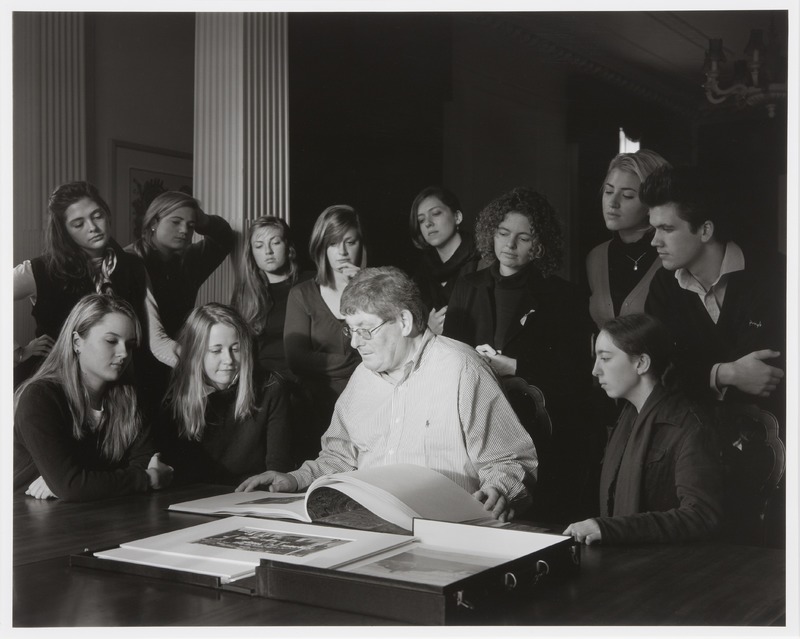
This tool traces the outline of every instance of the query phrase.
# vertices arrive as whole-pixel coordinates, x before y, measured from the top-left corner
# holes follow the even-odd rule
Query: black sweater
[[[248,418],[237,422],[234,415],[238,383],[225,390],[212,392],[207,398],[205,425],[200,441],[190,440],[179,434],[179,425],[164,411],[161,427],[165,429],[167,441],[162,459],[175,468],[175,480],[183,483],[200,481],[236,485],[248,477],[268,470],[287,471],[293,468],[290,458],[290,433],[288,413],[288,402],[283,384],[274,375],[256,381],[257,397],[256,411]]]
[[[22,393],[14,417],[14,491],[24,489],[41,474],[49,488],[58,498],[70,501],[84,501],[149,490],[149,480],[146,470],[154,451],[148,430],[141,433],[121,459],[117,463],[106,459],[100,455],[100,438],[96,432],[89,431],[82,439],[76,440],[73,435],[73,420],[62,385],[51,382],[34,382]]]

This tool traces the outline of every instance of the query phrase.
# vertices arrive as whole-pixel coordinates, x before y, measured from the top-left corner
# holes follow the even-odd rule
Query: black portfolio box
[[[414,520],[413,536],[417,540],[411,548],[398,549],[353,563],[367,567],[355,572],[350,566],[328,569],[294,565],[274,560],[263,560],[256,571],[256,594],[260,596],[386,618],[409,623],[428,625],[490,623],[500,609],[511,609],[522,604],[550,582],[577,574],[580,566],[580,546],[569,537],[515,530],[420,520]],[[473,559],[492,564],[477,570],[469,565]],[[503,555],[504,559],[497,563],[497,555]]]

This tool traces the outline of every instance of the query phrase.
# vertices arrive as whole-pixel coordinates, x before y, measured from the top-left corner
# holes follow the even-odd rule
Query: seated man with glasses
[[[457,341],[434,334],[426,328],[428,314],[415,283],[395,267],[367,268],[356,274],[342,294],[340,307],[346,323],[343,330],[363,358],[336,404],[331,424],[322,438],[320,455],[291,473],[268,471],[244,481],[236,490],[245,492],[268,485],[272,491],[289,492],[306,489],[319,476],[363,468],[402,463],[416,464],[440,472],[480,500],[493,517],[505,521],[513,517],[514,509],[531,500],[523,482],[535,480],[538,462],[534,446],[505,397],[492,370],[473,349]]]

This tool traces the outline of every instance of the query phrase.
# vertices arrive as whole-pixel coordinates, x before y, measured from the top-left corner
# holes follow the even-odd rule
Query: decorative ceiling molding
[[[479,24],[493,28],[507,37],[533,49],[538,53],[556,62],[566,64],[582,72],[596,77],[608,83],[621,88],[645,100],[659,104],[682,116],[692,118],[698,117],[698,100],[692,100],[690,96],[681,96],[679,91],[669,92],[658,90],[613,68],[592,60],[585,56],[537,35],[514,20],[514,14],[486,13],[462,13],[459,18],[475,24]]]

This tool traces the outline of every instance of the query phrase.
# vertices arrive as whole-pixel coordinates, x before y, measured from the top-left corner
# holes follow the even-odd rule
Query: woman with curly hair
[[[613,233],[612,239],[597,246],[588,253],[586,264],[588,281],[591,291],[589,312],[598,328],[607,321],[617,316],[642,312],[649,289],[650,282],[661,264],[655,247],[651,245],[653,230],[648,221],[648,207],[639,200],[639,190],[646,177],[657,168],[669,164],[664,158],[654,151],[643,149],[633,153],[620,153],[611,160],[605,178],[602,193],[602,208],[606,227]]]
[[[444,327],[444,334],[473,346],[492,367],[500,378],[520,377],[542,390],[553,425],[553,445],[558,457],[569,458],[568,446],[574,432],[584,425],[583,405],[591,387],[590,340],[592,324],[588,312],[588,301],[578,287],[554,274],[559,267],[562,254],[562,235],[555,211],[544,196],[531,188],[520,187],[503,194],[480,211],[476,229],[476,241],[483,258],[491,263],[489,267],[459,278],[451,296]],[[540,455],[540,484],[553,481],[551,462],[547,455]],[[570,496],[566,489],[564,499],[558,498],[563,507]]]
[[[445,323],[444,334],[476,347],[499,376],[519,376],[540,387],[548,399],[568,392],[582,375],[575,375],[576,367],[586,363],[584,374],[589,379],[589,322],[586,300],[575,286],[553,274],[560,265],[562,251],[562,236],[554,211],[544,196],[529,188],[517,188],[496,199],[481,211],[476,228],[477,245],[484,259],[490,262],[489,268],[461,277],[455,285]]]
[[[242,244],[238,284],[231,299],[231,304],[240,314],[255,336],[256,362],[262,370],[275,372],[285,378],[294,379],[286,361],[284,349],[284,327],[289,291],[298,282],[309,277],[305,274],[301,275],[288,224],[282,219],[272,216],[262,216],[252,221]]]
[[[166,436],[163,458],[175,468],[176,478],[183,482],[200,481],[236,485],[246,477],[271,469],[290,470],[288,404],[283,385],[277,377],[254,369],[250,331],[236,310],[222,304],[208,303],[192,311],[179,335],[180,359],[173,371],[162,416],[161,434]]]
[[[471,237],[460,228],[463,221],[463,215],[459,201],[455,194],[441,186],[429,186],[422,190],[413,201],[410,212],[409,223],[413,244],[420,252],[414,280],[418,285],[424,301],[430,311],[428,325],[434,333],[441,334],[450,296],[458,276],[473,272],[477,269],[480,256]]]

